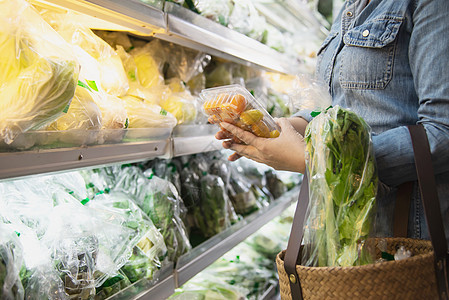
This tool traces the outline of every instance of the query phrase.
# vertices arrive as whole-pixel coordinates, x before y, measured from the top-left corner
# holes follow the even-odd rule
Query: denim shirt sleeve
[[[426,130],[430,145],[434,170],[436,174],[449,171],[449,73],[448,69],[449,59],[449,0],[421,0],[416,2],[414,12],[412,16],[414,26],[410,37],[409,52],[410,66],[417,95],[419,100],[418,117],[418,123],[422,123]],[[373,141],[380,178],[384,183],[390,186],[396,186],[404,182],[417,179],[414,167],[413,151],[409,134],[407,128],[403,126],[388,130],[373,137]]]

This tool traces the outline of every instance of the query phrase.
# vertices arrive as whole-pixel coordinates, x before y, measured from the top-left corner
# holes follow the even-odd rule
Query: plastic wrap
[[[168,251],[168,259],[175,262],[177,258],[191,249],[191,245],[187,234],[187,230],[183,221],[186,210],[184,204],[177,191],[174,185],[168,181],[153,175],[151,170],[148,170],[144,173],[149,179],[148,185],[142,188],[139,194],[138,204],[149,216],[160,230],[167,245]]]
[[[134,201],[151,220],[161,233],[164,239],[167,249],[168,260],[173,261],[191,248],[190,244],[182,218],[185,211],[184,205],[177,192],[175,187],[169,182],[148,173],[146,175],[152,178],[146,178],[140,169],[136,167],[125,166],[121,169],[115,169],[115,173],[116,179],[113,190],[120,191],[133,196]]]
[[[27,2],[20,0],[0,1],[0,18],[2,25],[0,32],[0,67],[2,71],[0,77],[0,139],[9,145],[21,133],[30,130],[36,130],[55,120],[58,116],[67,111],[74,94],[78,78],[79,66],[70,47],[39,15]]]
[[[206,89],[201,92],[200,97],[203,101],[203,107],[204,111],[209,117],[210,122],[216,123],[224,121],[229,122],[247,131],[249,131],[259,137],[272,138],[279,136],[280,132],[280,128],[268,113],[246,89],[239,85],[230,85],[221,87]]]
[[[121,96],[125,95],[129,87],[128,81],[121,59],[110,45],[96,35],[87,27],[77,22],[73,13],[59,14],[61,13],[48,13],[43,15],[56,30],[73,48],[81,65],[81,78],[89,82],[94,81],[98,90],[102,91],[114,96]]]
[[[198,205],[193,207],[193,211],[195,218],[195,222],[197,227],[205,237],[210,237],[215,235],[229,227],[231,224],[228,211],[229,201],[223,181],[219,176],[204,173],[200,180],[200,195],[201,203]]]
[[[101,112],[97,104],[95,103],[94,96],[85,83],[80,82],[76,88],[75,93],[67,113],[58,118],[55,122],[51,123],[47,128],[47,130],[51,130],[62,131],[78,129],[83,130],[99,130],[102,126],[102,117]]]
[[[289,222],[283,222],[279,216],[274,219],[266,224],[261,228],[254,234],[244,241],[247,245],[251,246],[256,252],[262,255],[268,259],[273,259],[281,251],[286,248],[291,227],[292,220]],[[291,217],[293,216],[294,210],[290,216]]]
[[[298,75],[294,82],[294,86],[292,90],[289,94],[291,110],[294,111],[310,110],[311,111],[319,111],[323,110],[327,108],[331,105],[331,97],[329,93],[328,88],[324,83],[311,78],[306,75]]]
[[[128,128],[148,128],[159,127],[174,128],[177,123],[176,117],[169,112],[165,109],[160,107],[159,105],[146,103],[140,99],[133,96],[122,96],[129,120],[129,124]]]
[[[109,261],[111,269],[117,271],[117,265],[132,283],[142,278],[151,279],[154,271],[161,267],[161,260],[166,254],[167,250],[162,236],[158,230],[151,221],[139,208],[134,202],[132,197],[122,192],[112,191],[109,193],[100,193],[87,203],[88,207],[96,209],[96,215],[108,220],[121,227],[127,228],[128,235],[119,236],[122,238],[112,247],[119,250],[120,255],[114,255],[116,261]],[[108,270],[107,275],[115,274]]]
[[[238,1],[234,1],[234,5],[230,14],[228,27],[234,30],[250,37],[258,41],[262,41],[266,27],[267,26],[265,17],[261,16],[259,14],[251,0]]]
[[[159,44],[165,51],[169,51],[170,55],[166,56],[166,63],[168,63],[166,78],[178,78],[184,82],[188,82],[195,76],[199,74],[204,72],[205,67],[209,64],[211,60],[211,56],[202,52],[200,52],[171,43]]]
[[[133,46],[129,37],[127,33],[125,32],[118,31],[114,31],[96,30],[94,33],[108,43],[113,49],[117,49],[117,47],[122,47],[125,51],[129,51],[132,50]]]
[[[121,271],[116,275],[107,279],[100,287],[96,288],[96,291],[95,300],[99,300],[106,299],[111,296],[126,288],[127,286],[131,285],[131,283],[127,276]]]
[[[276,284],[277,280],[272,259],[267,259],[262,255],[245,243],[241,243],[212,264],[203,271],[198,276],[206,282],[214,282],[231,284],[233,288],[245,293],[245,299],[259,299],[266,291],[270,285]]]
[[[9,182],[7,181],[0,183],[0,203],[2,206],[1,213],[6,223],[18,223],[22,224],[35,232],[36,236],[40,238],[44,235],[50,222],[48,212],[52,210],[53,206],[52,192],[45,180],[36,178],[31,178],[28,180],[17,180]]]
[[[173,92],[165,99],[161,99],[160,104],[162,108],[174,115],[177,120],[177,124],[188,124],[193,122],[196,118],[199,107],[199,105],[196,98],[191,95],[187,90],[179,92]]]
[[[176,290],[174,294],[167,299],[174,300],[211,300],[215,299],[238,300],[246,299],[247,290],[238,287],[225,282],[222,280],[211,277],[210,274],[203,277],[201,273],[190,280],[180,288]]]
[[[227,26],[229,21],[229,16],[233,6],[232,2],[229,0],[196,0],[195,5],[196,9],[200,12],[200,14],[222,25]]]
[[[369,126],[353,112],[337,106],[322,112],[309,123],[305,135],[306,147],[308,158],[306,162],[309,175],[309,207],[306,217],[306,224],[304,234],[303,264],[310,266],[352,266],[366,263],[363,251],[359,251],[370,231],[372,214],[374,210],[378,181]]]
[[[24,291],[22,283],[19,276],[19,273],[23,263],[22,248],[16,233],[9,226],[0,223],[0,298],[10,300],[21,300],[24,296]]]
[[[130,53],[132,60],[128,61],[128,64],[124,63],[129,77],[134,78],[145,88],[149,88],[153,86],[164,84],[164,78],[162,72],[163,64],[165,60],[165,55],[159,40],[153,40],[142,47],[134,48]]]
[[[244,216],[249,214],[261,208],[262,206],[252,189],[251,184],[243,175],[236,170],[232,169],[231,174],[229,185],[229,190],[228,194],[236,213]]]

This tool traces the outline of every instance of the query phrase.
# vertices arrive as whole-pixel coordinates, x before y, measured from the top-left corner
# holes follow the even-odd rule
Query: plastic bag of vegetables
[[[101,286],[96,288],[96,291],[95,300],[107,299],[109,297],[117,293],[121,290],[125,289],[127,286],[131,285],[131,283],[127,276],[121,271],[118,274],[107,279]]]
[[[24,298],[24,290],[20,279],[19,274],[23,261],[22,247],[15,232],[7,225],[0,223],[0,299],[4,299],[19,300]]]
[[[164,52],[160,45],[160,41],[156,39],[148,43],[143,47],[134,48],[130,53],[132,57],[125,66],[129,77],[134,78],[145,88],[150,88],[150,87],[164,84],[164,78],[162,73],[162,69],[165,58]]]
[[[129,124],[128,128],[147,128],[162,127],[166,127],[171,129],[175,127],[177,123],[177,119],[169,112],[156,104],[150,104],[144,101],[139,98],[132,96],[128,95],[123,97],[122,97],[128,116],[129,120]]]
[[[114,255],[117,259],[111,262],[109,274],[115,274],[119,268],[132,283],[143,278],[151,279],[154,271],[161,267],[161,261],[166,254],[167,250],[162,235],[140,208],[135,204],[132,197],[122,192],[112,191],[109,193],[98,193],[92,200],[87,203],[87,206],[95,210],[95,214],[100,216],[121,227],[126,228],[129,233],[121,236],[125,244],[118,242],[111,248],[120,250],[119,255]]]
[[[169,93],[168,97],[164,99],[161,99],[160,104],[162,108],[174,115],[177,120],[177,124],[187,124],[191,123],[196,120],[197,113],[199,109],[199,104],[196,98],[191,95],[187,90],[179,92],[173,92]]]
[[[0,139],[9,145],[22,132],[38,129],[55,120],[58,116],[67,111],[74,94],[78,79],[79,66],[70,47],[39,15],[26,1],[18,0],[0,1],[0,22],[2,26],[0,30],[0,67],[2,71],[0,75]]]
[[[169,261],[173,261],[182,254],[188,251],[191,247],[182,218],[185,211],[184,205],[175,188],[170,182],[151,175],[151,170],[144,175],[142,171],[137,167],[129,166],[114,168],[114,173],[116,180],[112,191],[117,191],[125,193],[132,196],[133,200],[137,205],[150,219],[163,236],[167,249],[167,254]]]
[[[247,244],[243,243],[237,246],[216,261],[200,273],[199,277],[203,278],[204,282],[213,282],[229,284],[232,288],[241,291],[246,291],[245,295],[245,299],[258,299],[267,289],[271,285],[277,283],[276,272],[273,267],[272,259],[267,259]]]
[[[306,246],[303,252],[303,262],[309,266],[351,266],[367,263],[365,255],[359,251],[370,230],[375,203],[378,181],[369,126],[358,116],[353,112],[337,106],[322,112],[309,123],[305,133],[306,149],[308,154],[307,167],[309,174],[309,194],[310,202],[307,214],[303,240]]]
[[[194,277],[181,287],[177,289],[173,295],[167,299],[171,300],[240,300],[247,299],[246,296],[248,292],[247,290],[228,283],[218,278],[215,278],[209,274],[203,276],[201,272],[200,274]]]
[[[73,48],[81,65],[81,77],[86,80],[91,81],[95,81],[96,88],[100,91],[105,92],[114,96],[121,96],[125,95],[129,87],[128,80],[121,60],[119,56],[112,47],[99,37],[90,29],[76,19],[76,14],[71,12],[66,13],[46,12],[41,14]]]
[[[168,257],[169,261],[176,261],[177,258],[191,249],[191,246],[183,218],[186,212],[184,204],[177,191],[174,185],[168,181],[153,175],[152,170],[147,170],[144,174],[148,179],[147,185],[141,187],[137,201],[139,205],[149,216],[162,233],[168,249]]]
[[[228,228],[231,224],[228,212],[228,206],[230,203],[223,180],[218,176],[205,173],[200,180],[200,194],[201,200],[200,204],[193,207],[193,210],[197,227],[205,237],[211,237]]]
[[[75,94],[67,113],[61,116],[47,127],[47,130],[63,131],[70,130],[99,130],[102,126],[102,116],[99,108],[94,99],[95,95],[91,92],[88,86],[80,81],[75,91]]]

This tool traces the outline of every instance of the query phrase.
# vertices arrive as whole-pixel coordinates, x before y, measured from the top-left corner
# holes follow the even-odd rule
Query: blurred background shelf
[[[180,258],[175,269],[177,281],[177,287],[181,286],[194,276],[244,240],[259,229],[265,224],[280,214],[295,201],[299,192],[299,187],[289,191],[273,202],[265,209],[252,214],[242,220],[219,234],[209,239],[196,247],[191,251]]]
[[[156,37],[174,42],[184,46],[208,53],[215,56],[246,65],[252,64],[270,70],[291,74],[296,73],[299,67],[297,63],[292,59],[251,38],[197,14],[185,8],[168,1],[165,5],[165,11],[167,15],[167,32],[162,34],[158,33]]]
[[[214,22],[181,6],[171,2],[166,2],[164,9],[162,4],[153,6],[136,0],[129,0],[125,1],[113,0],[32,0],[42,6],[48,5],[62,9],[68,9],[81,13],[78,20],[93,29],[126,31],[141,36],[155,37],[235,62],[245,65],[254,65],[265,69],[288,74],[295,74],[299,67],[295,60],[253,39],[231,29]]]

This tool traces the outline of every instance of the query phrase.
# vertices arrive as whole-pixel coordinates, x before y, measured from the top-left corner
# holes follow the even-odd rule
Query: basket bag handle
[[[435,254],[435,270],[440,299],[444,300],[448,300],[449,290],[449,280],[448,276],[449,268],[449,256],[440,208],[431,159],[430,148],[425,130],[423,126],[421,124],[408,126],[412,142],[414,153],[415,163],[426,220]],[[300,280],[296,271],[296,266],[300,259],[299,255],[303,236],[303,230],[305,218],[309,200],[308,195],[308,175],[306,170],[302,183],[296,209],[284,259],[284,267],[286,272],[289,277],[292,300],[303,299]]]

